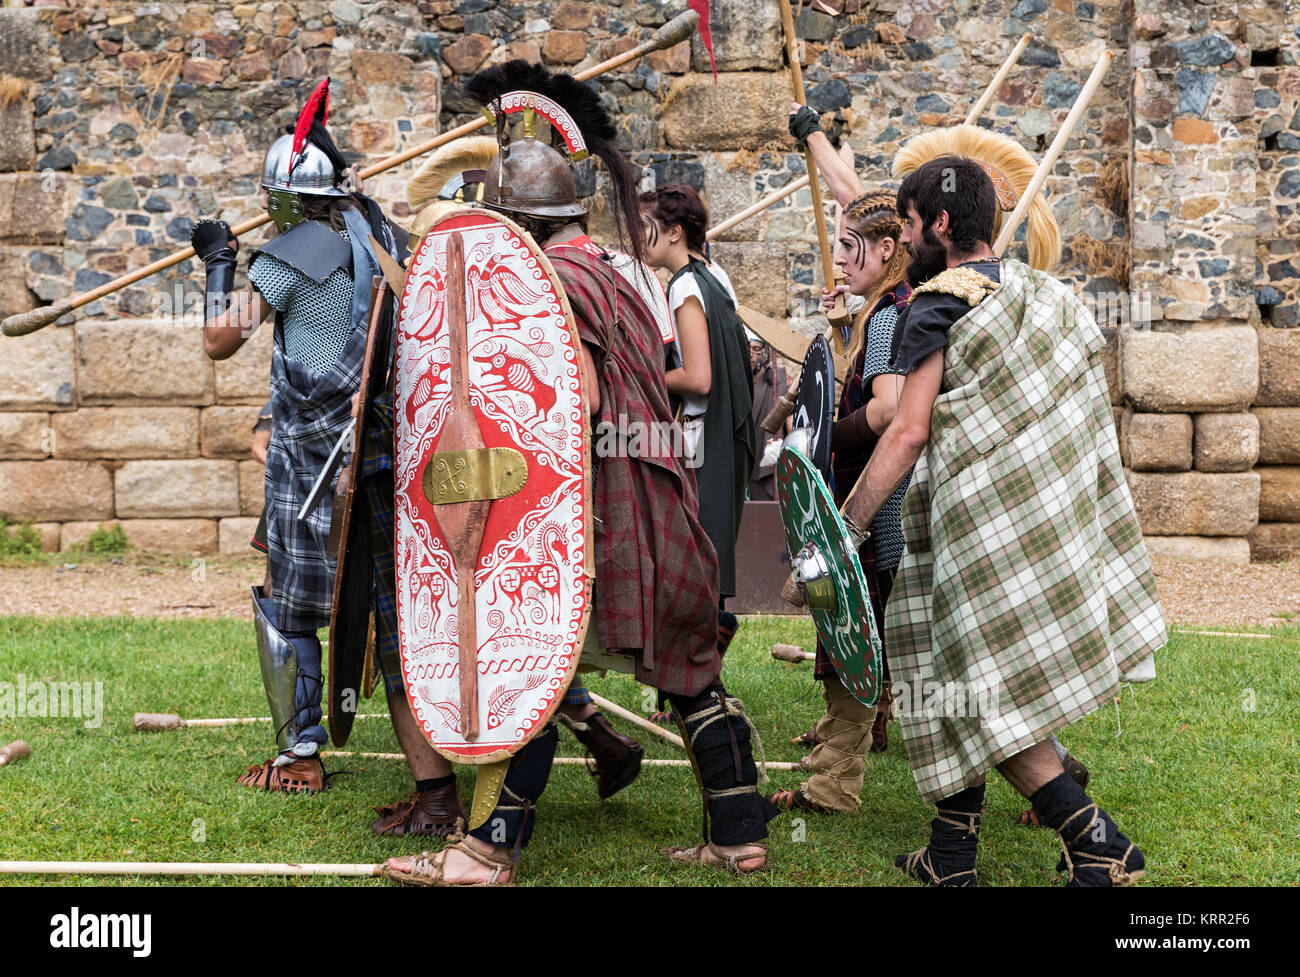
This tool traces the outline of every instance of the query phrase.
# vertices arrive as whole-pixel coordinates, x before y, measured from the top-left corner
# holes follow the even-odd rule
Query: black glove
[[[205,321],[224,312],[228,306],[234,283],[237,243],[232,247],[233,234],[228,222],[203,219],[195,225],[191,237],[191,244],[197,255],[204,263],[206,272],[205,301]]]
[[[820,130],[820,115],[814,110],[805,105],[789,116],[789,130],[798,143],[800,147],[804,147],[810,135]]]

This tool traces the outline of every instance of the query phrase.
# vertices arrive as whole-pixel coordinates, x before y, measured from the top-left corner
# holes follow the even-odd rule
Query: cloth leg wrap
[[[322,648],[315,632],[282,632],[295,648],[298,667],[295,695],[295,709],[293,739],[296,744],[311,743],[319,746],[328,743],[328,733],[322,725]]]
[[[777,808],[758,792],[759,774],[751,746],[751,736],[757,738],[739,700],[728,696],[722,685],[716,684],[695,697],[669,696],[696,766],[704,798],[704,839],[719,845],[740,845],[767,838],[766,822],[778,814]]]
[[[468,833],[480,841],[499,847],[511,847],[516,855],[530,841],[535,821],[535,807],[547,784],[558,742],[558,730],[553,721],[513,757],[504,780],[499,802],[484,824]]]
[[[804,795],[814,802],[837,811],[852,812],[860,806],[866,752],[877,710],[864,705],[851,695],[838,677],[828,676],[823,682],[823,694],[826,704],[826,713],[815,728],[819,741],[811,754],[810,763],[813,775],[802,788]]]
[[[1065,772],[1032,794],[1030,799],[1043,824],[1057,831],[1061,839],[1063,854],[1056,870],[1069,871],[1071,887],[1099,887],[1127,884],[1135,873],[1141,874],[1145,868],[1144,854],[1117,827],[1107,813],[1088,797],[1083,788]]]

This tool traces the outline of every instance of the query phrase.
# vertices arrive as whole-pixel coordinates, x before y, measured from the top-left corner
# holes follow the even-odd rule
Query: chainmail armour
[[[283,314],[284,354],[308,367],[315,376],[322,376],[338,361],[350,334],[353,281],[345,269],[336,269],[322,285],[272,255],[260,254],[249,268],[249,279],[272,307]],[[346,231],[340,231],[341,237],[350,238]]]

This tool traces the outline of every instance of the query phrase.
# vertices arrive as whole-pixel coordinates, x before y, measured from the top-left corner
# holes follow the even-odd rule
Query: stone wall
[[[1281,555],[1300,549],[1300,330],[1300,39],[1297,3],[1124,0],[847,0],[845,14],[799,13],[808,99],[852,148],[865,181],[886,181],[895,150],[916,131],[961,121],[1021,32],[1036,37],[982,119],[1037,153],[1046,148],[1103,48],[1116,53],[1108,78],[1046,185],[1067,246],[1060,274],[1095,301],[1108,336],[1107,366],[1121,447],[1152,548],[1228,556]],[[194,220],[218,214],[233,224],[254,215],[261,154],[325,72],[335,80],[330,125],[344,151],[364,166],[471,118],[477,108],[460,95],[461,79],[489,63],[517,56],[576,71],[628,48],[686,6],[684,2],[486,0],[269,3],[7,3],[0,11],[0,253],[0,316],[87,290],[186,245]],[[242,551],[260,503],[260,469],[248,456],[249,427],[267,388],[269,329],[225,364],[205,360],[195,314],[202,269],[187,261],[28,337],[0,340],[0,513],[36,521],[50,547],[80,542],[99,521],[120,521],[139,548]],[[698,38],[601,77],[597,84],[646,180],[697,186],[720,220],[803,174],[784,126],[789,95],[776,0],[712,0],[717,84]],[[748,305],[814,332],[821,279],[807,189],[727,233],[714,249]],[[400,220],[408,163],[366,187]],[[594,195],[602,177],[583,163],[580,192]],[[595,235],[609,232],[599,205],[594,206]]]

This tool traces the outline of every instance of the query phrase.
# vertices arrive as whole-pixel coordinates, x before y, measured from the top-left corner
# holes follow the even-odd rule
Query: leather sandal
[[[325,788],[327,778],[321,761],[318,756],[298,758],[285,766],[275,766],[275,758],[269,759],[259,766],[248,766],[245,773],[237,778],[236,784],[270,791],[294,794],[311,794],[320,792]]]
[[[768,870],[769,850],[767,844],[755,843],[756,847],[761,848],[761,852],[740,855],[721,852],[713,843],[688,848],[680,847],[666,847],[659,851],[675,864],[693,864],[725,869],[738,876]],[[761,858],[760,864],[745,868],[744,863],[750,862]]]
[[[517,867],[508,856],[482,852],[464,839],[438,852],[433,853],[426,851],[408,859],[408,866],[405,871],[394,864],[404,859],[390,859],[384,864],[383,877],[402,885],[428,887],[471,887],[512,886],[514,882],[514,872]],[[485,880],[449,882],[445,880],[445,861],[449,851],[461,852],[479,864],[492,869],[491,875]],[[501,874],[507,871],[512,874],[507,881],[499,881]]]
[[[977,887],[979,882],[976,869],[959,870],[940,877],[931,860],[929,845],[916,851],[896,858],[894,864],[896,869],[917,881],[936,887]]]
[[[415,835],[446,838],[454,842],[463,839],[467,826],[467,817],[455,782],[433,790],[415,793],[396,803],[373,808],[380,817],[370,826],[376,835],[397,836]]]
[[[808,797],[800,787],[793,790],[779,790],[769,796],[769,801],[781,811],[807,811],[820,814],[828,814],[837,813],[832,809],[824,806]]]

